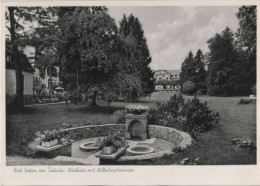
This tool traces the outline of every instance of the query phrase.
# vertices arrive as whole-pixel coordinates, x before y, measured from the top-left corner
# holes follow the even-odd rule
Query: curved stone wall
[[[149,138],[158,138],[169,141],[178,147],[182,149],[187,148],[192,143],[192,139],[189,134],[172,128],[162,126],[154,125],[148,125],[148,134]],[[114,132],[118,131],[123,132],[125,131],[126,124],[104,124],[102,125],[95,125],[78,127],[74,128],[70,128],[69,131],[72,139],[74,140],[78,140],[86,138],[90,138],[94,137],[105,136],[107,135],[109,131]],[[169,149],[167,150],[153,153],[149,154],[133,156],[123,156],[118,159],[118,161],[140,160],[142,160],[162,157],[163,155],[167,155],[174,154],[173,149]]]
[[[192,141],[192,139],[189,134],[186,133],[173,128],[166,127],[162,126],[154,125],[149,125],[148,127],[149,137],[151,137],[163,139],[168,141],[172,143],[177,146],[182,147],[180,148],[185,148],[190,145],[191,145]]]
[[[72,140],[79,140],[87,138],[98,137],[105,136],[107,135],[109,131],[114,132],[121,131],[119,132],[124,132],[125,128],[125,124],[104,124],[100,125],[94,125],[86,126],[71,128],[68,129]]]

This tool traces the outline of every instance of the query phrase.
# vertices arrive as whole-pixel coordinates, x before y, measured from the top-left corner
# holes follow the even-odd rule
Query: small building
[[[31,46],[26,46],[23,50],[34,70],[33,76],[34,82],[34,87],[44,84],[48,92],[51,87],[62,87],[62,83],[59,78],[59,76],[60,70],[58,65],[53,64],[52,68],[49,68],[51,67],[45,69],[45,74],[43,78],[40,75],[40,71],[39,69],[35,67],[35,48]],[[51,72],[52,72],[50,77],[50,69],[52,69]]]
[[[27,55],[25,55],[21,53],[19,56],[20,57],[20,61],[22,68],[23,87],[23,91],[24,95],[33,95],[33,69],[28,60],[26,56]],[[17,94],[16,93],[16,74],[15,65],[12,61],[11,57],[11,53],[7,51],[6,54],[6,94],[13,95]]]

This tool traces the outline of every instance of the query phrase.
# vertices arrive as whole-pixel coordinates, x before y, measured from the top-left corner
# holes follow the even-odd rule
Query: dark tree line
[[[151,58],[142,27],[138,18],[131,15],[128,17],[124,16],[120,23],[120,27],[118,29],[114,20],[109,15],[106,7],[37,7],[33,8],[21,7],[10,7],[6,15],[6,19],[10,24],[10,33],[12,49],[12,59],[16,66],[17,91],[16,96],[16,103],[17,107],[23,108],[23,99],[20,64],[17,56],[18,52],[18,47],[28,46],[34,46],[36,55],[35,58],[36,66],[40,71],[40,75],[44,78],[46,69],[52,69],[54,65],[60,67],[60,77],[64,84],[66,90],[75,90],[82,93],[87,93],[92,100],[92,105],[96,105],[97,96],[101,97],[105,100],[112,100],[119,96],[127,100],[136,100],[141,96],[145,96],[152,93],[154,89],[154,84],[153,73],[149,66]],[[15,29],[19,23],[20,19],[27,20],[30,25],[37,23],[36,27],[31,26],[31,31],[29,32],[21,26],[19,32]],[[18,33],[22,33],[21,37],[17,37]]]
[[[210,95],[219,96],[247,95],[253,93],[252,88],[256,83],[256,6],[242,6],[236,15],[239,20],[239,24],[240,26],[238,30],[235,34],[227,27],[222,33],[216,35],[208,40],[209,52],[208,56],[204,56],[200,50],[197,53],[194,58],[191,51],[182,64],[181,73],[182,92],[192,94],[199,91],[204,94],[206,93]],[[208,68],[207,73],[205,70],[205,64]]]

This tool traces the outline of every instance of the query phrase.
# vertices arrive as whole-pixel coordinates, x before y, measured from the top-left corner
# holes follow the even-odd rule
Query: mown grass
[[[175,164],[184,158],[195,158],[199,157],[202,165],[220,165],[243,164],[256,164],[256,150],[243,149],[239,149],[229,143],[232,138],[245,138],[250,139],[256,142],[256,103],[252,102],[249,104],[238,104],[241,97],[215,97],[201,96],[200,99],[208,102],[209,107],[215,111],[219,112],[221,117],[220,124],[208,132],[197,134],[196,142],[192,146],[181,152],[174,155],[148,161],[142,161],[134,162],[134,164],[143,164],[162,165]],[[75,126],[87,125],[95,119],[95,123],[112,123],[111,116],[115,110],[124,108],[129,103],[119,102],[114,102],[110,107],[103,103],[99,103],[100,107],[94,108],[87,105],[75,105],[71,104],[36,106],[28,108],[24,113],[16,114],[7,114],[7,138],[7,155],[12,156],[30,156],[30,152],[27,146],[29,142],[33,139],[36,131],[56,128],[63,122],[69,123]],[[172,93],[154,93],[150,99],[146,98],[142,100],[138,103],[152,107],[156,107],[156,102],[162,102],[168,100]],[[185,96],[188,99],[193,97]],[[48,160],[44,163],[48,164]],[[14,159],[11,160],[14,164]]]

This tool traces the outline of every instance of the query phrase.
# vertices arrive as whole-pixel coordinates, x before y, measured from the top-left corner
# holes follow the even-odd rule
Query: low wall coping
[[[126,125],[124,124],[101,124],[99,125],[90,125],[78,127],[67,128],[67,130],[71,131],[69,130],[74,130],[88,128],[102,127],[111,126],[119,126],[117,125],[122,126]]]
[[[128,119],[147,119],[149,115],[145,114],[126,114],[125,118]]]

